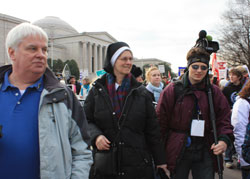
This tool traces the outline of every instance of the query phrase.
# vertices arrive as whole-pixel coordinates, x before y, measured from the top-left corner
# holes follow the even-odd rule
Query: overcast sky
[[[178,72],[178,66],[186,66],[186,53],[195,43],[198,37],[199,31],[203,29],[216,40],[216,32],[217,28],[221,22],[221,16],[226,8],[227,0],[66,0],[2,0],[0,7],[0,13],[9,15],[33,22],[48,16],[57,16],[71,25],[79,32],[91,32],[106,31],[119,41],[127,42],[130,46],[135,57],[140,58],[157,58],[171,63],[173,72]]]

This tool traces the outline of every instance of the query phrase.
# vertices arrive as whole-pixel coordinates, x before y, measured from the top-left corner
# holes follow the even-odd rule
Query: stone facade
[[[54,59],[60,59],[63,61],[74,59],[78,64],[80,71],[87,76],[92,79],[96,76],[95,72],[102,69],[107,47],[109,44],[118,41],[106,32],[85,32],[79,33],[71,26],[66,22],[57,17],[48,16],[43,19],[33,22],[33,24],[37,25],[44,29],[47,33],[49,37],[49,58]]]
[[[154,58],[150,58],[140,59],[135,58],[133,63],[137,66],[141,68],[142,70],[142,67],[146,64],[154,65],[158,65],[160,63],[167,63],[168,66],[171,67],[171,63],[169,63],[165,61],[158,59]]]
[[[28,22],[28,21],[17,18],[3,14],[0,13],[0,46],[0,66],[11,63],[7,56],[5,45],[5,41],[7,34],[10,30],[11,29],[18,24],[22,23],[23,22]]]
[[[47,33],[49,38],[49,55],[48,57],[55,60],[60,59],[63,61],[74,59],[78,64],[80,71],[82,72],[90,78],[95,78],[95,72],[102,69],[103,63],[105,58],[107,46],[111,43],[118,41],[106,32],[87,32],[79,33],[72,27],[67,23],[59,18],[57,17],[49,16],[42,19],[38,20],[32,23],[37,25],[44,29]],[[8,64],[11,62],[7,57],[5,46],[5,41],[7,34],[11,28],[23,22],[28,22],[28,21],[9,16],[8,15],[0,14],[0,36],[1,42],[0,49],[0,65]]]
[[[106,32],[84,32],[80,33],[70,25],[66,22],[57,17],[52,16],[48,16],[44,18],[33,22],[33,24],[37,25],[44,29],[48,35],[49,39],[49,53],[48,57],[55,60],[60,59],[63,61],[74,59],[77,63],[80,70],[84,76],[88,76],[91,80],[96,77],[96,71],[101,70],[103,66],[104,61],[106,54],[107,46],[111,43],[117,42],[116,39]],[[2,42],[0,45],[0,66],[11,63],[7,56],[5,45],[5,40],[8,32],[15,26],[23,22],[29,22],[25,20],[3,14],[0,14],[0,41]],[[155,65],[165,61],[153,58],[148,59],[135,59],[134,61],[135,65],[141,67],[145,64],[151,64]]]

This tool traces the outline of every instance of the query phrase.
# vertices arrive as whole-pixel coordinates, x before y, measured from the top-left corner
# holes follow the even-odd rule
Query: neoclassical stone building
[[[109,44],[117,41],[116,39],[106,32],[84,32],[80,33],[76,31],[73,27],[66,22],[57,17],[48,16],[43,19],[38,20],[32,23],[37,25],[44,29],[47,33],[50,39],[49,44],[49,57],[52,59],[60,59],[63,61],[74,59],[78,64],[79,68],[83,73],[91,78],[95,77],[95,72],[102,69],[107,47]]]
[[[107,32],[84,32],[80,33],[69,24],[63,20],[57,17],[51,16],[46,17],[32,23],[37,25],[44,29],[47,33],[49,38],[49,58],[56,60],[60,59],[63,61],[74,59],[77,63],[80,70],[84,76],[87,76],[92,79],[96,77],[96,71],[101,70],[103,66],[104,61],[106,54],[107,46],[111,43],[118,41]],[[21,19],[0,13],[0,41],[1,39],[0,48],[0,66],[11,63],[9,59],[8,59],[5,47],[5,40],[8,32],[15,26],[23,22],[29,22],[29,21]],[[165,61],[153,58],[147,59],[139,59],[135,58],[134,62],[136,65],[141,67],[145,64],[157,64]]]
[[[5,45],[5,41],[7,34],[10,30],[11,29],[18,24],[19,24],[23,22],[29,22],[15,17],[14,17],[3,14],[0,13],[0,66],[11,63],[7,56]]]
[[[143,68],[144,65],[147,64],[155,66],[156,64],[156,66],[160,63],[165,63],[169,66],[171,67],[171,63],[169,63],[165,61],[155,58],[151,58],[137,59],[135,57],[133,64],[134,64],[139,67],[142,68]]]
[[[47,33],[49,37],[49,58],[56,60],[56,59],[60,59],[63,61],[74,59],[78,64],[80,71],[91,78],[95,78],[95,72],[102,69],[103,63],[105,58],[107,46],[111,43],[116,42],[116,39],[106,32],[84,32],[80,33],[70,25],[66,22],[57,17],[49,16],[42,19],[38,20],[32,23],[37,25],[44,29]],[[9,30],[18,24],[24,22],[28,22],[28,21],[9,16],[8,15],[0,14],[0,32],[1,42],[6,42],[5,41],[6,36]],[[0,65],[8,64],[10,61],[7,57],[6,53],[5,44],[1,43],[0,60]]]

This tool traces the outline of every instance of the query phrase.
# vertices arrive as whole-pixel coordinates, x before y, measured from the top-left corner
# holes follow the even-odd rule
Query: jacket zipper
[[[127,96],[125,100],[125,102],[122,109],[121,115],[118,120],[118,128],[120,131],[121,127],[120,124],[121,118],[123,115],[124,110],[128,99],[130,95],[131,95],[133,91],[137,89],[138,88],[135,88],[130,91],[130,92]]]
[[[111,102],[110,98],[106,98],[110,96],[105,92],[103,85],[98,82],[95,83],[98,84],[102,90],[103,91],[104,91],[103,95],[106,102],[108,103],[111,113],[114,113],[113,108],[114,107],[110,106]],[[131,89],[131,90],[127,96],[125,100],[125,102],[122,109],[121,115],[118,120],[118,127],[119,131],[121,129],[120,126],[121,128],[120,124],[121,118],[123,114],[128,98],[132,93],[134,91],[140,87],[138,87]]]

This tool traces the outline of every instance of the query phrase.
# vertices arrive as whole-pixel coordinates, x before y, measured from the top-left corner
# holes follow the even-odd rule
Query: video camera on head
[[[198,38],[194,47],[203,47],[209,54],[216,53],[219,49],[219,43],[215,41],[212,41],[212,37],[209,35],[207,35],[207,32],[205,30],[201,30],[199,33],[199,38]]]

